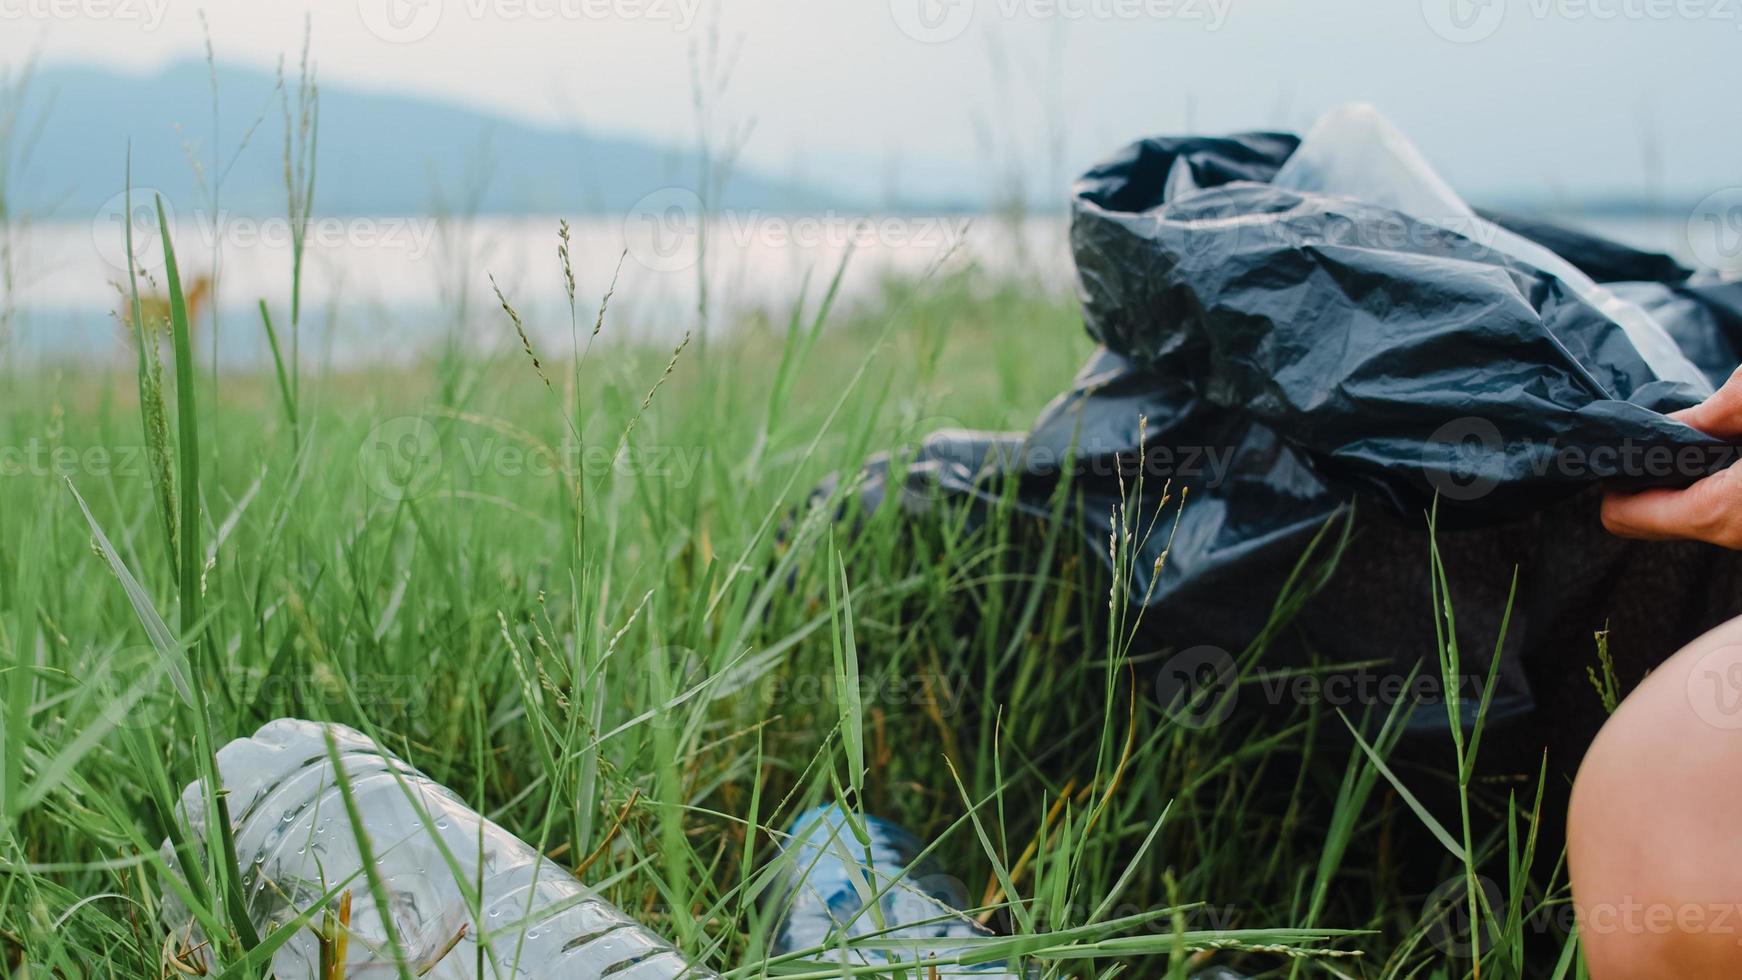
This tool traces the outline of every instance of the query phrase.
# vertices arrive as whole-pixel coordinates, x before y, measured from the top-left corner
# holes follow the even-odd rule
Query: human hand
[[[1606,529],[1619,536],[1645,540],[1696,540],[1742,550],[1742,475],[1734,465],[1706,477],[1683,489],[1649,489],[1635,492],[1607,491],[1601,505],[1601,518]],[[1675,413],[1671,416],[1714,437],[1729,440],[1742,439],[1742,367],[1716,392],[1700,405]]]

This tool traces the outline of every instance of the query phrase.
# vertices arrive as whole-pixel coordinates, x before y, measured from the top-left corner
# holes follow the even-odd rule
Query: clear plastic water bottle
[[[459,797],[397,759],[381,754],[367,737],[346,727],[283,718],[223,747],[216,756],[228,802],[249,918],[262,935],[318,904],[329,891],[349,892],[349,920],[341,975],[347,978],[398,977],[399,967],[383,921],[390,916],[411,974],[429,980],[573,980],[610,976],[615,980],[664,980],[716,977],[711,971],[693,967],[675,948],[615,908],[532,847],[470,809]],[[273,956],[277,980],[320,980],[323,939],[313,928],[337,917],[342,901],[335,898]],[[331,732],[388,897],[388,909],[377,907],[328,751],[325,732]],[[202,782],[183,793],[182,806],[196,834],[202,833],[205,811]],[[191,934],[189,913],[172,901],[167,913],[179,938]],[[464,896],[466,889],[480,895],[476,916]],[[325,944],[330,956],[339,945],[329,938]],[[455,864],[437,847],[439,836]]]
[[[895,823],[868,816],[858,818],[870,843],[862,843],[841,808],[830,805],[806,811],[794,821],[783,844],[784,858],[790,862],[772,956],[817,949],[821,957],[854,964],[881,965],[906,960],[945,958],[967,951],[968,944],[951,947],[950,939],[979,939],[993,934],[961,911],[968,904],[963,883],[945,873],[932,858],[918,859],[923,846],[910,832]],[[1002,961],[966,965],[941,965],[936,968],[939,976],[972,976],[980,980],[1027,978],[1032,975]],[[842,945],[841,941],[873,937],[904,942],[908,948],[886,950]],[[875,909],[865,902],[876,896]]]
[[[919,859],[923,846],[905,827],[873,816],[859,817],[869,843],[861,843],[841,808],[829,804],[801,814],[792,824],[782,848],[789,862],[788,881],[782,895],[782,916],[769,954],[776,956],[816,949],[826,958],[858,964],[894,965],[899,960],[946,958],[966,950],[965,946],[951,946],[949,940],[992,936],[991,932],[961,911],[967,904],[965,885],[945,873],[931,857]],[[1032,980],[1041,974],[1035,968],[1019,969],[1002,960],[969,965],[939,965],[937,976],[968,976],[978,980]],[[913,949],[889,950],[847,947],[843,956],[841,939],[872,937],[905,941]],[[1193,980],[1246,980],[1245,976],[1223,966],[1193,974]],[[866,908],[865,898],[881,893],[877,909]],[[932,975],[929,969],[917,974],[922,979]]]

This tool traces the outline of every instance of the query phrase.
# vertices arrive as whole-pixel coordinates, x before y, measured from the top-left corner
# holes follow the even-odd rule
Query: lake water
[[[569,246],[584,331],[621,260],[621,272],[606,328],[606,340],[673,341],[702,322],[699,304],[705,282],[709,329],[719,330],[751,311],[763,311],[782,324],[807,284],[812,309],[850,250],[839,301],[847,306],[877,298],[887,279],[947,275],[973,266],[992,277],[1016,277],[1049,290],[1070,291],[1074,281],[1064,217],[1044,216],[1018,222],[991,216],[724,215],[701,226],[681,200],[621,219],[576,221]],[[305,352],[340,365],[410,358],[453,335],[487,346],[514,340],[492,292],[493,275],[541,343],[567,345],[569,321],[555,216],[469,219],[317,218],[308,233],[303,290]],[[47,223],[12,229],[16,274],[14,350],[26,360],[131,358],[114,317],[126,277],[126,229],[118,212],[89,223]],[[268,356],[256,306],[264,298],[279,326],[289,319],[291,250],[288,222],[185,214],[171,219],[184,284],[216,274],[220,359],[233,366],[265,365]],[[1689,262],[1685,221],[1631,218],[1574,222],[1633,245],[1671,252]],[[135,255],[150,281],[161,281],[163,261],[153,215],[135,202]]]
[[[806,286],[812,309],[845,259],[839,302],[848,306],[878,296],[887,279],[949,274],[974,266],[995,277],[1020,276],[1061,289],[1071,288],[1067,233],[1062,217],[1015,222],[984,216],[725,215],[702,226],[676,213],[574,222],[568,242],[583,330],[590,329],[602,296],[617,274],[606,330],[610,339],[673,341],[702,322],[703,285],[711,330],[761,310],[783,323]],[[306,336],[321,335],[336,363],[406,358],[458,331],[482,344],[513,337],[493,293],[492,276],[537,336],[568,343],[569,318],[556,217],[492,217],[466,221],[413,218],[317,219],[307,234],[302,292]],[[117,215],[88,224],[41,224],[14,231],[18,319],[14,339],[26,358],[128,356],[115,317],[127,276],[125,229]],[[184,287],[215,274],[221,358],[233,364],[261,363],[268,355],[256,305],[264,298],[279,327],[287,320],[291,293],[291,233],[287,221],[185,216],[171,221]],[[151,282],[162,283],[163,259],[154,224],[136,204],[134,255]]]

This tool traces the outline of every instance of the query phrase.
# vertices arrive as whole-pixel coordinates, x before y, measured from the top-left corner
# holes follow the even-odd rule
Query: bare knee
[[[1592,980],[1626,980],[1672,976],[1694,980],[1742,977],[1742,620],[1733,621],[1698,639],[1655,670],[1621,706],[1591,746],[1575,782],[1568,822],[1568,861],[1581,938]]]

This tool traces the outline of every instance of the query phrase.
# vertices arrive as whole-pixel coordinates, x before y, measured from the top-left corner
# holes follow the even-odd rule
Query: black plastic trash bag
[[[1143,139],[1087,173],[1075,185],[1071,234],[1086,328],[1103,346],[1025,437],[952,431],[930,437],[904,475],[903,506],[920,511],[941,492],[986,504],[1016,479],[1019,510],[1044,517],[1061,475],[1072,476],[1073,514],[1091,552],[1106,560],[1112,512],[1139,465],[1151,485],[1188,490],[1176,532],[1150,535],[1128,587],[1154,649],[1240,652],[1256,635],[1307,543],[1342,508],[1355,504],[1356,529],[1333,580],[1267,655],[1328,663],[1384,662],[1395,676],[1436,663],[1426,515],[1438,497],[1439,531],[1472,709],[1499,632],[1514,568],[1521,574],[1491,724],[1515,723],[1530,771],[1546,743],[1570,770],[1603,717],[1585,670],[1595,662],[1593,634],[1607,626],[1621,681],[1628,685],[1699,632],[1742,612],[1742,560],[1707,545],[1629,543],[1606,535],[1596,514],[1599,486],[1683,485],[1732,463],[1736,449],[1666,416],[1703,399],[1742,359],[1742,285],[1693,274],[1672,259],[1554,226],[1470,210],[1372,110],[1352,107],[1327,116],[1304,141],[1285,134]],[[871,462],[863,497],[872,506],[887,496],[887,460]],[[1416,711],[1411,724],[1444,732],[1444,712]],[[1240,700],[1290,697],[1245,684]],[[1371,705],[1348,687],[1350,715]],[[1150,574],[1163,549],[1171,549],[1156,582]]]

